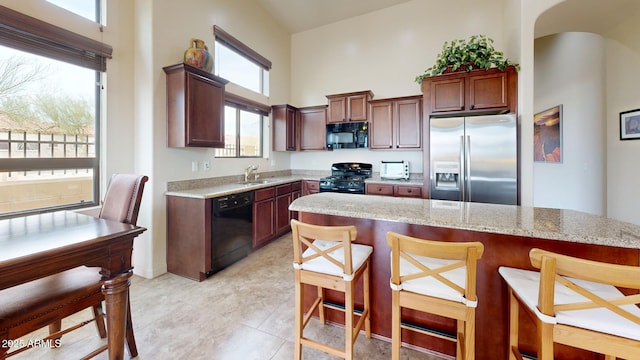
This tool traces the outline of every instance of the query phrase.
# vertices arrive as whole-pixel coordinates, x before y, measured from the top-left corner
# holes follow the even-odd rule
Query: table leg
[[[132,275],[132,270],[118,275],[111,279],[105,280],[102,290],[105,297],[107,324],[108,344],[109,360],[121,360],[124,356],[124,346],[127,312],[128,294],[130,283],[130,278]]]

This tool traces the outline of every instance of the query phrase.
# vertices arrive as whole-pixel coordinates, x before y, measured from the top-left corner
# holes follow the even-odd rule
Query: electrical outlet
[[[210,162],[208,161],[204,161],[203,164],[203,170],[206,171],[210,170]]]
[[[192,167],[191,165],[192,172],[197,172],[198,170],[198,162],[196,161],[192,161]]]

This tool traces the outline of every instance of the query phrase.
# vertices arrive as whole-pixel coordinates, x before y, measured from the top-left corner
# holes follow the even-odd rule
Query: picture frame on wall
[[[562,163],[562,104],[560,104],[535,114],[534,117],[534,162],[557,163]]]
[[[634,109],[636,110],[631,110],[620,113],[620,140],[633,140],[640,139],[640,109]]]

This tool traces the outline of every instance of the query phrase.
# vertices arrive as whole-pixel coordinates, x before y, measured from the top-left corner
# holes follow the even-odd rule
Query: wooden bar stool
[[[400,360],[401,330],[405,329],[448,340],[456,341],[456,359],[470,360],[475,358],[475,309],[477,305],[476,290],[476,270],[477,260],[481,258],[484,248],[481,242],[448,242],[424,240],[392,232],[387,232],[387,241],[391,249],[392,328],[392,360]],[[457,333],[454,338],[416,326],[402,323],[401,313],[403,307],[457,320]]]
[[[538,249],[532,249],[529,255],[532,266],[541,272],[505,267],[500,267],[499,272],[509,287],[510,328],[509,343],[509,359],[522,359],[518,344],[518,317],[519,309],[524,309],[535,321],[537,328],[537,359],[542,360],[550,360],[554,358],[553,343],[559,343],[603,354],[607,360],[613,360],[617,358],[640,359],[640,309],[636,306],[640,301],[640,295],[636,294],[640,287],[640,267],[599,262],[572,257]],[[635,295],[625,296],[617,287],[637,290]]]
[[[302,358],[302,346],[308,346],[345,359],[353,359],[354,344],[364,323],[366,338],[371,338],[369,285],[370,275],[370,256],[374,249],[370,246],[351,243],[356,239],[357,231],[355,226],[322,226],[306,224],[292,219],[291,224],[293,240],[294,258],[293,264],[295,277],[295,360]],[[345,348],[340,349],[306,338],[303,333],[314,311],[318,308],[320,321],[325,324],[325,311],[326,307],[345,312]],[[325,303],[324,288],[345,293],[344,308],[331,304]],[[317,287],[317,296],[308,312],[304,313],[304,283]],[[363,278],[363,310],[359,313],[355,311],[354,300],[355,283]],[[359,316],[359,320],[354,328],[354,316]]]

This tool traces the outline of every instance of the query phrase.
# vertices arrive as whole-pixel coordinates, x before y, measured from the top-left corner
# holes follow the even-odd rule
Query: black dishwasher
[[[243,192],[245,193],[233,194],[216,198],[213,201],[211,233],[212,233],[212,268],[208,273],[208,276],[226,267],[247,256],[252,251],[252,218],[253,192]]]

